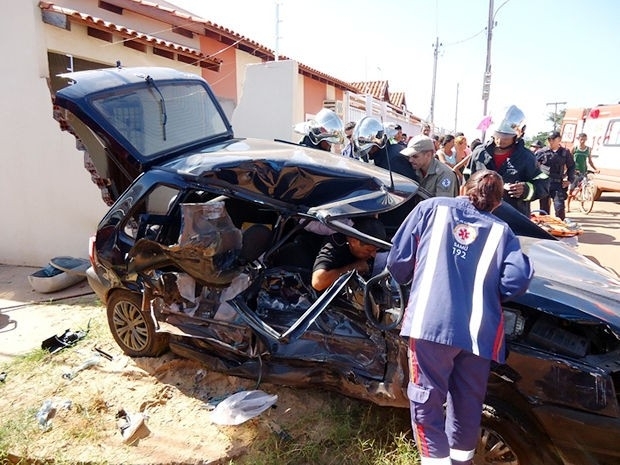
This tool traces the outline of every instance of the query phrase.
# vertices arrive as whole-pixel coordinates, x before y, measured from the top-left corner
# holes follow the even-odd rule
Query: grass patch
[[[329,394],[329,399],[324,408],[309,415],[305,415],[284,426],[284,430],[255,443],[251,452],[245,456],[230,462],[229,465],[299,465],[310,464],[329,465],[344,464],[367,465],[414,465],[418,463],[418,454],[411,437],[408,410],[382,407],[333,394]],[[296,437],[289,436],[285,430],[304,431]]]
[[[101,411],[102,398],[93,395],[83,404],[72,404],[68,410],[60,406],[63,399],[71,399],[71,384],[61,378],[62,373],[69,367],[79,364],[79,360],[89,354],[95,345],[110,339],[104,312],[90,309],[77,326],[70,329],[75,332],[88,330],[86,336],[73,345],[53,354],[44,349],[35,349],[23,355],[15,357],[11,362],[3,364],[0,370],[6,373],[6,381],[0,384],[0,404],[4,413],[0,421],[0,463],[15,463],[21,457],[31,458],[38,457],[43,443],[52,440],[58,444],[58,449],[53,455],[54,464],[75,463],[71,458],[63,456],[62,444],[81,442],[88,444],[96,443],[98,433],[101,429],[101,416],[96,413]],[[52,431],[43,431],[35,417],[44,401],[49,399],[59,406],[52,419]],[[80,311],[72,304],[66,311]]]
[[[225,391],[242,386],[233,377],[215,376],[203,365],[176,363],[165,377],[160,372],[162,360],[154,359],[131,359],[121,354],[108,329],[105,311],[100,307],[85,309],[74,303],[58,310],[79,313],[69,326],[73,331],[86,330],[90,321],[89,333],[74,345],[53,355],[44,350],[36,350],[17,358],[0,370],[7,373],[7,380],[0,385],[0,463],[29,463],[87,463],[92,464],[147,463],[201,463],[197,457],[219,457],[232,465],[341,465],[414,465],[418,463],[416,450],[411,440],[408,410],[380,407],[333,393],[315,389],[295,389],[282,386],[265,386],[266,392],[277,392],[281,397],[275,408],[237,427],[219,427],[210,422],[208,415],[197,406],[197,402],[214,393],[214,385]],[[152,436],[136,447],[123,444],[116,415],[121,407],[137,413],[146,402]],[[71,408],[57,408],[50,430],[44,431],[37,422],[36,413],[48,398],[60,405],[66,400],[71,400]],[[113,361],[104,360],[96,367],[88,368],[70,380],[61,375],[72,371],[92,355],[95,347],[113,355]],[[199,372],[211,378],[214,383],[196,381]]]

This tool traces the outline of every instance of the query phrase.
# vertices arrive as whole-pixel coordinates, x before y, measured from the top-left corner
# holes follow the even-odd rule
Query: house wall
[[[306,76],[303,76],[304,100],[304,113],[313,115],[319,112],[323,107],[323,100],[334,97],[328,97],[327,90],[327,85],[319,81],[314,80]]]
[[[75,148],[75,138],[59,130],[58,123],[53,119],[50,95],[46,80],[48,71],[47,58],[47,41],[37,0],[12,2],[11,13],[2,17],[0,48],[7,59],[2,61],[4,80],[0,90],[4,111],[0,112],[0,126],[3,132],[3,168],[0,172],[0,200],[2,207],[2,227],[0,246],[0,263],[9,264],[41,266],[55,256],[66,255],[88,257],[88,240],[106,209],[100,198],[100,191],[91,181],[83,166],[83,157]]]
[[[224,109],[227,116],[230,119],[239,99],[238,91],[239,87],[239,82],[243,77],[243,73],[244,67],[239,67],[238,61],[240,61],[239,55],[249,55],[246,53],[240,52],[233,47],[229,47],[214,39],[206,37],[201,37],[200,42],[201,51],[206,54],[213,55],[222,61],[219,72],[206,69],[202,69],[202,77],[208,82]],[[261,60],[253,56],[251,62],[260,62]]]
[[[269,139],[278,139],[290,141],[298,141],[302,137],[293,134],[292,128],[294,124],[303,120],[298,120],[296,108],[290,104],[297,100],[298,66],[295,61],[272,61],[258,64],[250,64],[245,67],[245,78],[242,87],[243,91],[238,105],[233,113],[232,124],[236,136]]]

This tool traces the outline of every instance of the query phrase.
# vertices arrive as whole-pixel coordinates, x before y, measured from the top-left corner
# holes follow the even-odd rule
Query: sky
[[[390,92],[405,92],[407,108],[416,116],[429,121],[433,102],[433,123],[450,131],[462,131],[470,140],[481,135],[476,128],[485,115],[482,88],[487,55],[491,64],[491,81],[486,113],[497,123],[508,106],[515,105],[525,113],[527,127],[526,137],[554,129],[547,117],[554,112],[573,107],[591,107],[599,104],[620,102],[620,60],[616,57],[620,46],[620,2],[613,0],[493,0],[493,25],[488,56],[487,25],[489,20],[490,0],[281,0],[273,0],[169,0],[180,7],[255,41],[288,57],[346,82],[388,80]]]

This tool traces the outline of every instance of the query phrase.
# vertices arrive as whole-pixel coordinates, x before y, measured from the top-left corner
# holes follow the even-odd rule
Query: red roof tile
[[[141,14],[193,32],[197,34],[216,38],[226,45],[232,45],[241,50],[267,61],[275,60],[275,52],[261,44],[251,39],[210,21],[196,16],[169,2],[162,1],[156,2],[144,0],[108,0],[106,2]],[[353,85],[310,67],[298,61],[299,73],[344,90],[355,91],[358,89]],[[287,56],[279,55],[278,59],[289,60]]]
[[[352,83],[360,93],[364,94],[368,94],[379,100],[389,102],[388,81],[368,81],[366,82],[358,82]]]
[[[118,34],[123,37],[151,45],[166,48],[183,55],[191,57],[198,64],[202,67],[206,67],[210,69],[219,70],[222,60],[206,55],[199,50],[155,37],[151,35],[147,34],[124,27],[91,15],[85,14],[69,8],[59,6],[49,2],[41,1],[39,4],[40,9],[44,11],[49,11],[65,15],[73,21],[84,24],[94,28]]]

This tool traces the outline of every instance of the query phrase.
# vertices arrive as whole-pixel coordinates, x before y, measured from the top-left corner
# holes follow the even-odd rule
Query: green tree
[[[561,129],[562,125],[563,124],[561,124],[566,112],[566,109],[562,109],[556,113],[552,112],[548,113],[548,115],[546,121],[549,121],[553,123],[553,131]]]
[[[532,137],[530,141],[526,140],[526,146],[530,146],[534,144],[537,140],[541,142],[543,147],[547,144],[545,144],[548,136],[549,132],[539,132],[539,133]]]

